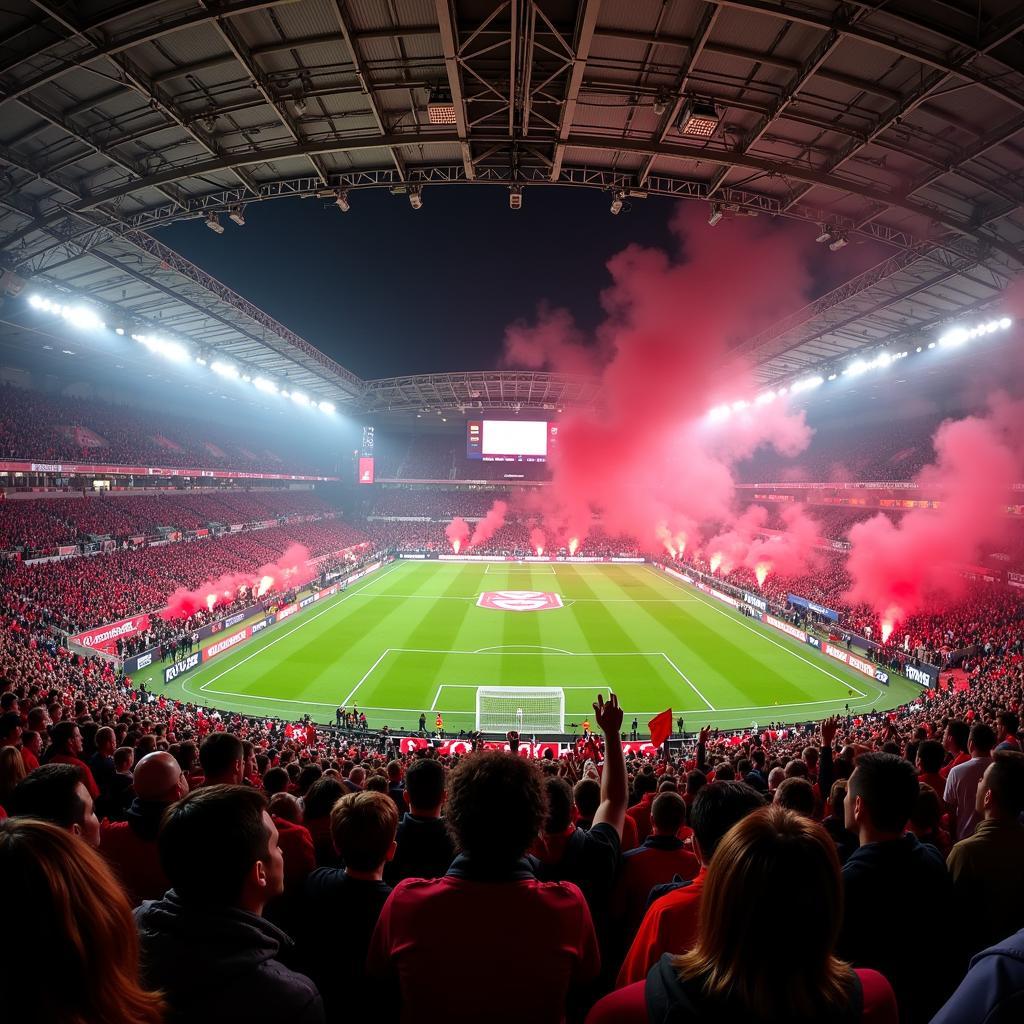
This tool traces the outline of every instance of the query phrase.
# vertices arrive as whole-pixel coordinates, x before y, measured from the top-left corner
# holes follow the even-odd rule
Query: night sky
[[[406,198],[377,189],[351,193],[352,210],[344,215],[328,200],[276,200],[248,205],[245,227],[239,228],[222,216],[225,232],[218,237],[197,220],[175,224],[156,232],[160,238],[360,376],[368,378],[408,373],[495,368],[499,363],[505,326],[519,319],[531,319],[541,301],[569,308],[585,330],[600,321],[599,292],[610,283],[604,263],[631,242],[677,250],[668,226],[676,200],[656,198],[632,201],[630,211],[611,216],[608,195],[593,189],[527,188],[522,211],[510,211],[504,187],[426,187],[423,208],[413,212]],[[819,292],[882,256],[851,245],[841,259],[826,262],[832,280],[819,281]],[[813,247],[813,227],[808,225],[808,245]]]

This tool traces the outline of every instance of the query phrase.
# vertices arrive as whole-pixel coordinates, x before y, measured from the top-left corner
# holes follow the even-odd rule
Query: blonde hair
[[[81,839],[51,823],[25,818],[15,818],[0,822],[0,876],[5,880],[5,914],[20,927],[18,941],[11,943],[0,962],[4,1007],[11,1019],[32,1018],[60,1024],[159,1024],[165,1015],[162,994],[146,990],[140,982],[138,938],[128,900],[104,859]]]
[[[833,954],[843,913],[840,863],[832,840],[819,823],[774,804],[751,813],[734,826],[720,842],[710,864],[700,904],[698,936],[694,949],[673,959],[682,978],[699,984],[708,999],[729,1001],[760,1018],[820,1021],[846,1006],[854,980],[852,968]],[[766,922],[771,921],[771,942],[764,942]]]
[[[16,747],[10,746],[0,747],[0,805],[8,804],[11,796],[18,783],[26,777],[27,773],[21,753]]]

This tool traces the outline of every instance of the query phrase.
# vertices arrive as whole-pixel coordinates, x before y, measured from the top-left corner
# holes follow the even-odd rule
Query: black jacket
[[[323,1024],[325,1018],[320,994],[310,979],[287,968],[275,958],[283,946],[291,946],[290,938],[264,918],[233,908],[195,906],[183,903],[172,889],[162,899],[143,903],[134,913],[141,940],[143,973],[146,984],[164,991],[169,1005],[166,1024],[217,1024],[237,1020],[252,1024]]]
[[[443,818],[422,818],[406,812],[400,822],[395,836],[397,846],[394,859],[385,866],[384,880],[393,885],[402,880],[409,877],[437,878],[445,876],[455,856],[454,844],[448,832]]]

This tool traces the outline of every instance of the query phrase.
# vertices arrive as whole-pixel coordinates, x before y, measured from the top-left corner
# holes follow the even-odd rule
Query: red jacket
[[[153,814],[138,815],[139,801],[135,801],[127,821],[111,822],[105,819],[101,825],[100,851],[113,869],[134,908],[145,900],[161,899],[170,885],[160,863],[156,839],[159,815]]]
[[[653,793],[645,793],[640,802],[627,809],[627,815],[632,818],[636,825],[638,842],[643,842],[652,831],[651,816],[651,806],[657,794]]]
[[[632,936],[644,917],[652,887],[673,881],[676,874],[687,881],[694,878],[700,870],[700,861],[676,836],[661,836],[652,834],[637,848],[622,854],[620,870],[613,898],[613,915],[621,922],[627,936]]]
[[[49,763],[63,763],[70,764],[78,769],[81,776],[81,780],[94,800],[100,795],[100,791],[91,771],[86,763],[75,756],[74,755],[57,755],[51,758]]]
[[[278,842],[284,862],[284,870],[285,894],[300,892],[308,875],[317,867],[313,841],[309,831],[306,827],[291,822],[285,819],[274,816],[273,820],[278,829]]]

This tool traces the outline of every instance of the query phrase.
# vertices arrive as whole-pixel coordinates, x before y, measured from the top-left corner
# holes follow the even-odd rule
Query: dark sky
[[[631,242],[677,250],[668,228],[675,201],[656,197],[632,201],[630,211],[612,217],[607,193],[586,189],[533,188],[526,191],[522,211],[510,211],[504,188],[486,186],[427,187],[422,210],[412,211],[406,198],[375,189],[351,194],[352,210],[344,215],[328,200],[277,200],[249,205],[243,229],[223,217],[225,234],[217,236],[197,220],[171,225],[158,232],[160,238],[359,375],[366,377],[449,370],[489,369],[498,365],[505,326],[518,319],[532,317],[540,301],[569,308],[583,328],[592,328],[600,320],[599,292],[610,283],[604,262]],[[875,259],[862,252],[856,261],[865,267]]]

